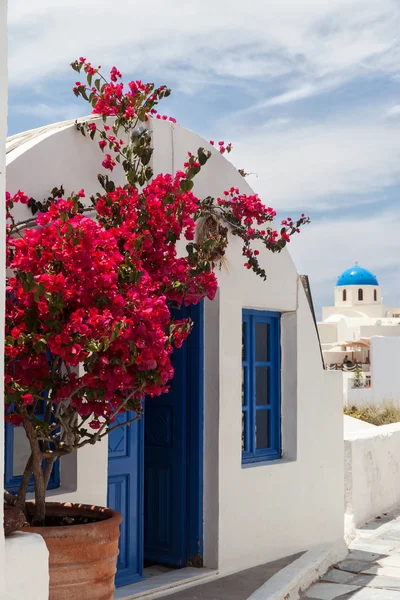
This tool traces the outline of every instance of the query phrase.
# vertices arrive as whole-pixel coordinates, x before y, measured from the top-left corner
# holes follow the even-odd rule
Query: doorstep
[[[161,597],[173,592],[185,589],[200,582],[202,583],[214,579],[218,574],[219,571],[205,568],[199,568],[187,567],[178,570],[174,570],[164,574],[151,577],[142,581],[116,589],[114,596],[114,600],[135,600],[141,598],[153,599]]]

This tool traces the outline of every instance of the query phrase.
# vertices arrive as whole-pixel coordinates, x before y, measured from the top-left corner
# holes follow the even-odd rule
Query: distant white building
[[[400,373],[397,377],[400,354],[400,309],[384,306],[380,285],[375,275],[356,264],[338,277],[334,291],[334,306],[322,307],[322,322],[317,323],[325,363],[328,369],[343,369],[344,397],[345,404],[349,403],[359,405],[367,402],[380,403],[386,400],[400,401]],[[361,370],[361,374],[357,374],[357,364]]]

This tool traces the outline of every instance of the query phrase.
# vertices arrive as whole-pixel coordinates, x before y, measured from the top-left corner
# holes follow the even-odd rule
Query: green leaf
[[[106,190],[106,176],[102,174],[98,174],[98,180],[101,186]]]
[[[106,186],[105,188],[107,192],[114,192],[115,190],[115,185],[113,181],[107,179]]]
[[[200,169],[199,167],[190,167],[187,172],[187,177],[190,179],[194,178],[194,177],[199,173]]]
[[[100,81],[101,83],[100,79],[96,79],[94,82],[94,84],[97,90],[99,91],[100,89]]]
[[[121,331],[124,326],[124,324],[123,322],[119,322],[114,326],[111,337],[110,338],[110,343],[114,342],[117,338],[119,335]]]
[[[141,162],[143,166],[146,166],[150,161],[153,151],[153,149],[149,147],[148,148],[144,148],[141,154]]]
[[[91,86],[92,80],[92,74],[89,74],[87,77],[88,85]]]
[[[201,166],[205,165],[209,158],[209,156],[205,153],[203,148],[199,148],[198,151],[198,160]]]
[[[194,184],[194,183],[192,180],[188,179],[182,179],[180,182],[180,186],[181,190],[186,192],[191,190],[193,188]]]

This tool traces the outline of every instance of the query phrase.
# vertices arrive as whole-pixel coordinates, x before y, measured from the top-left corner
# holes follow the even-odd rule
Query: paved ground
[[[296,555],[242,571],[233,575],[222,578],[175,593],[166,597],[166,600],[246,600],[255,591],[269,579],[279,571],[301,556],[301,553]]]
[[[350,547],[350,552],[347,559],[335,566],[317,583],[312,586],[303,596],[303,600],[348,600],[400,600],[400,510],[376,519],[357,532],[357,537]]]

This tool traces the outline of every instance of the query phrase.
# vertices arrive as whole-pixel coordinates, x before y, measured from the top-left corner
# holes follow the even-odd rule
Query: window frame
[[[242,309],[242,377],[245,381],[242,381],[242,424],[244,422],[244,440],[242,440],[242,464],[276,460],[282,458],[281,441],[281,348],[280,323],[281,314],[277,312],[251,309]],[[256,421],[257,411],[269,411],[269,429],[270,443],[268,448],[256,449]],[[256,350],[255,335],[256,327],[258,323],[268,324],[268,361],[256,361]],[[256,367],[268,367],[268,378],[269,396],[267,404],[257,404],[256,399]],[[243,328],[245,324],[245,334],[243,340]]]
[[[345,302],[347,301],[347,290],[345,289],[343,289],[342,296],[342,301]]]
[[[17,493],[19,489],[22,479],[22,473],[19,475],[13,475],[14,463],[14,434],[16,426],[6,422],[5,425],[5,441],[4,472],[4,488],[10,493]],[[60,488],[60,458],[57,458],[53,465],[52,471],[47,488],[47,490],[51,490]],[[29,483],[28,492],[34,492],[34,485],[33,476],[32,476]],[[44,412],[38,412],[34,415],[39,419],[44,419]]]
[[[377,291],[378,290],[374,289],[374,301],[377,302]]]
[[[358,290],[358,301],[363,301],[363,290],[364,289],[360,288]]]

